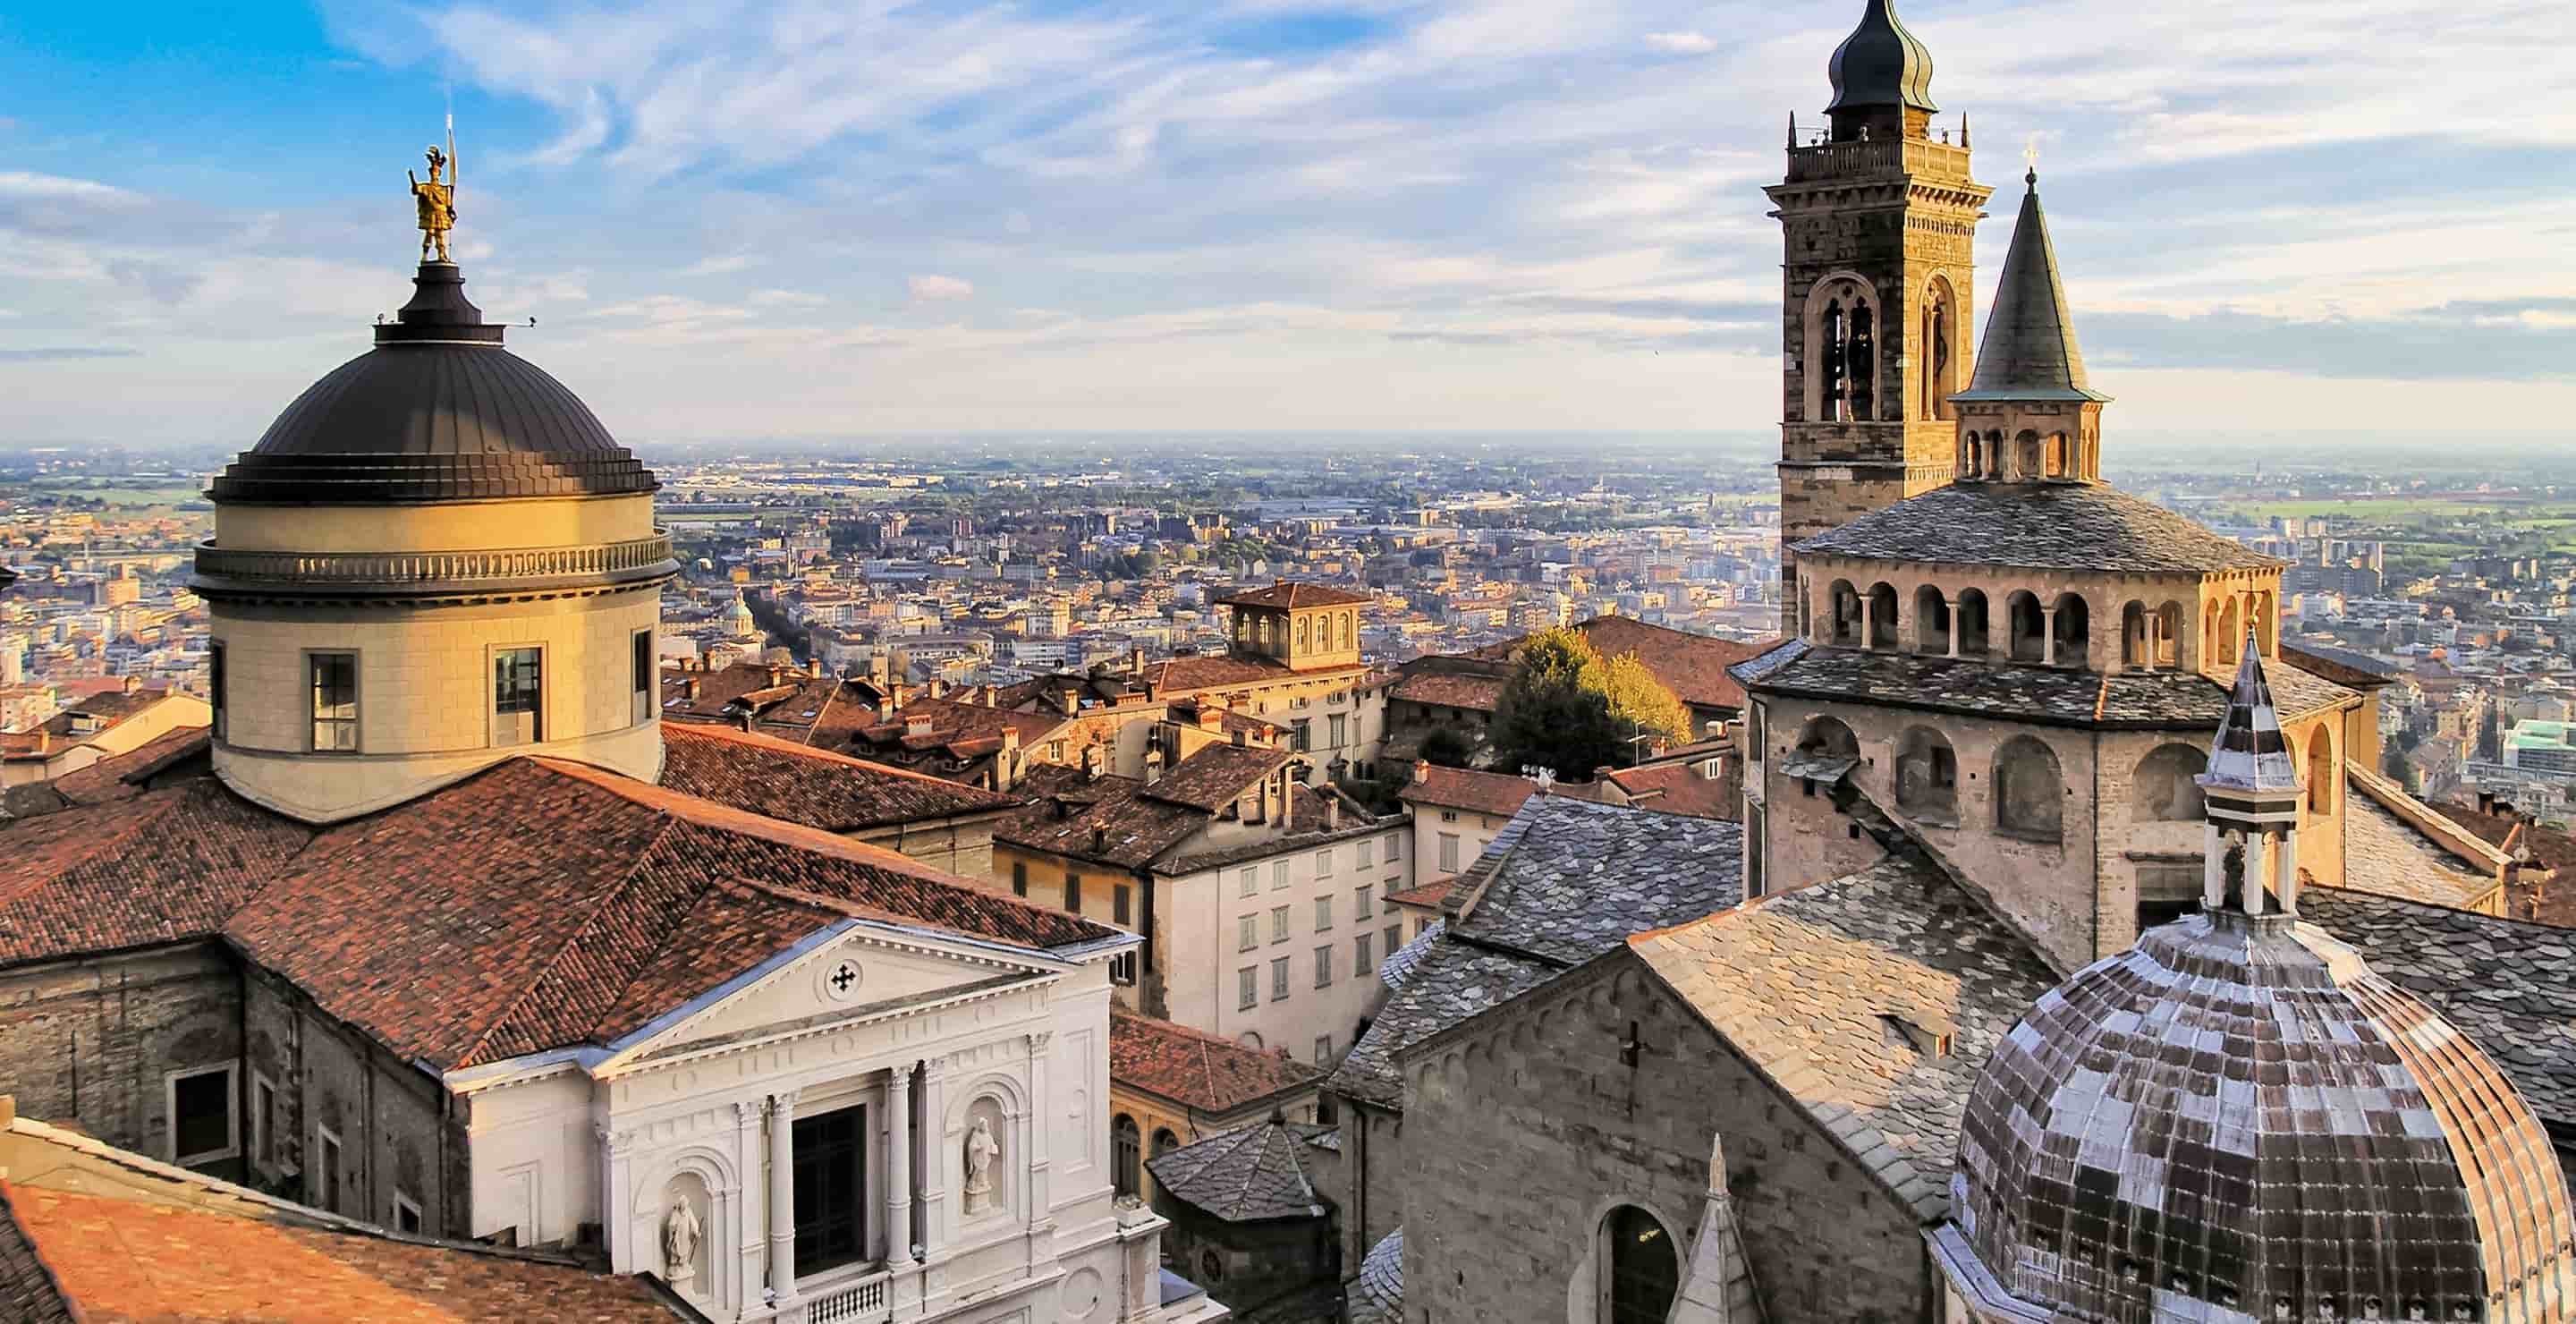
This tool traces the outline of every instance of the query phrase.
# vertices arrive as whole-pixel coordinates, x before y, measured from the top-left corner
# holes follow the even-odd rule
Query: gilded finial
[[[2026,166],[2025,184],[2035,187],[2036,179],[2036,166],[2040,152],[2038,135],[2034,133],[2027,139],[2023,154]]]
[[[452,114],[447,120],[448,140],[446,149],[432,143],[425,151],[429,174],[426,182],[407,170],[416,204],[417,225],[422,233],[421,262],[452,263],[448,241],[456,216],[454,201],[456,176]]]

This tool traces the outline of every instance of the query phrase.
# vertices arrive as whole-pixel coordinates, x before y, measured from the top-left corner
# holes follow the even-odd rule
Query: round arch
[[[2204,817],[2202,791],[2195,778],[2206,770],[2207,754],[2197,745],[2178,741],[2159,746],[2142,758],[2132,777],[2130,810],[2132,823],[2183,821],[2195,821]]]
[[[1996,753],[1994,767],[1995,824],[2001,833],[2035,841],[2060,842],[2063,838],[2064,790],[2059,761],[2054,751],[2042,740],[2024,735],[2006,742]]]
[[[1956,611],[1959,656],[1981,658],[1988,656],[1992,649],[1989,599],[1981,589],[1965,589],[1959,594]]]
[[[1799,753],[1836,758],[1857,758],[1859,751],[1857,737],[1847,724],[1831,716],[1818,715],[1810,718],[1802,728],[1795,748]]]
[[[1120,1112],[1113,1119],[1112,1129],[1113,1187],[1118,1195],[1136,1195],[1141,1191],[1142,1145],[1140,1129],[1134,1117]]]
[[[2307,813],[2315,818],[2333,815],[2339,801],[2337,790],[2335,735],[2332,723],[2320,722],[2309,729],[2306,739],[2300,742],[2304,747],[2303,765],[2307,784],[2304,803]]]
[[[1868,595],[1868,610],[1864,618],[1867,625],[1867,648],[1878,651],[1896,651],[1899,646],[1899,597],[1894,587],[1884,580],[1872,585]]]
[[[2013,662],[2042,663],[2046,661],[2048,650],[2048,633],[2046,617],[2035,594],[2027,590],[2015,590],[2006,598],[2008,658]]]
[[[1848,579],[1835,579],[1827,588],[1826,638],[1822,641],[1841,647],[1861,647],[1863,643],[1861,600],[1858,592]]]
[[[1918,388],[1916,417],[1927,420],[1946,420],[1954,417],[1948,397],[1962,387],[1959,378],[1963,359],[1957,351],[1957,297],[1947,272],[1935,272],[1924,282],[1920,297],[1923,313],[1915,357]]]
[[[2092,664],[2090,611],[2088,600],[2078,592],[2061,592],[2052,605],[2050,614],[2051,642],[2048,658],[2052,665],[2089,669]]]
[[[1952,611],[1939,586],[1924,584],[1915,589],[1914,600],[1915,652],[1932,656],[1946,656],[1951,652]]]
[[[1861,371],[1848,378],[1855,386],[1874,386],[1874,382],[1863,383],[1863,374],[1874,378],[1876,329],[1883,324],[1879,295],[1871,278],[1850,268],[1838,268],[1819,277],[1810,288],[1802,314],[1803,418],[1812,421],[1867,421],[1876,415],[1861,408],[1874,405],[1870,390],[1828,392],[1828,378],[1842,365],[1858,327],[1869,327],[1871,363],[1856,365]]]
[[[1958,771],[1956,753],[1948,738],[1935,728],[1919,725],[1907,728],[1900,739],[1896,763],[1896,788],[1898,809],[1910,817],[1947,826],[1956,824]]]

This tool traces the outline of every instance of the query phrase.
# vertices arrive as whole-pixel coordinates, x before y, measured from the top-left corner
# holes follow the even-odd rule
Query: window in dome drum
[[[537,743],[543,741],[542,648],[525,647],[495,650],[494,657],[495,695],[492,728],[492,744],[498,747]]]
[[[649,628],[634,632],[632,643],[632,675],[631,722],[640,724],[651,719],[656,711],[654,690],[656,682],[654,631]]]
[[[355,653],[308,653],[308,668],[311,692],[312,748],[315,752],[357,752],[359,748],[357,661]]]

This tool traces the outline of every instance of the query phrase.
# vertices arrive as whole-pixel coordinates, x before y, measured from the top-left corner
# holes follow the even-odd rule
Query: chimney
[[[700,698],[702,682],[699,678],[693,676],[685,681],[684,688],[685,697],[692,702]]]
[[[1145,665],[1145,653],[1143,647],[1139,645],[1131,645],[1130,658],[1130,669],[1133,674],[1142,675]]]
[[[769,686],[773,688],[780,686],[786,669],[781,665],[773,663],[767,666],[768,682]]]
[[[1222,730],[1224,725],[1222,710],[1202,701],[1196,710],[1196,722],[1202,731],[1214,732]]]
[[[1108,826],[1105,820],[1095,818],[1090,824],[1090,835],[1091,849],[1096,852],[1105,850],[1108,836]]]
[[[1325,827],[1328,832],[1340,829],[1340,814],[1341,804],[1339,795],[1328,791],[1322,795],[1325,813]]]
[[[1413,769],[1413,782],[1418,785],[1427,781],[1432,765],[1427,759],[1417,759]]]
[[[1075,715],[1079,710],[1081,689],[1077,684],[1067,683],[1060,688],[1060,706],[1067,716]]]
[[[1164,771],[1165,759],[1162,749],[1158,746],[1148,747],[1144,757],[1143,782],[1149,786],[1156,784]]]
[[[735,709],[734,715],[737,728],[746,734],[752,732],[755,718],[753,710],[747,707]]]
[[[933,732],[934,720],[928,715],[916,715],[905,718],[906,736],[911,737],[927,736]]]
[[[1001,748],[995,762],[995,790],[1010,792],[1015,786],[1022,762],[1020,734],[1016,727],[1005,726],[1001,736]]]
[[[1231,744],[1238,748],[1246,746],[1246,733],[1242,728],[1237,728],[1231,732]]]
[[[935,678],[929,682],[929,697],[935,698],[944,698],[948,689],[948,683],[943,679]]]
[[[2491,815],[2495,812],[2496,798],[2492,791],[2481,790],[2477,794],[2477,806],[2480,813],[2486,815]]]

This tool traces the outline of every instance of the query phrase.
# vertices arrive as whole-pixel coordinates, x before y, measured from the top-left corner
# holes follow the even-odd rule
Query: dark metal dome
[[[464,295],[462,276],[453,264],[427,263],[419,268],[414,296],[391,323],[376,327],[376,347],[339,367],[306,390],[210,487],[213,500],[251,503],[368,505],[652,492],[658,485],[651,471],[618,443],[579,398],[547,373],[502,348],[503,328],[486,322]]]
[[[1895,16],[1892,0],[1869,0],[1859,27],[1834,51],[1829,68],[1835,95],[1827,110],[1901,106],[1929,113],[1938,110],[1928,92],[1934,66],[1928,50]]]
[[[2352,949],[2292,917],[2219,911],[2151,929],[2133,949],[2091,965],[2042,998],[1992,1054],[1969,1095],[1952,1192],[1953,1211],[1986,1281],[2041,1318],[2556,1320],[2576,1296],[2576,1228],[2558,1163],[2542,1126],[2492,1061],[2427,1005],[2373,973]]]

